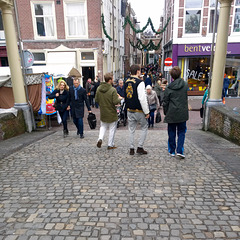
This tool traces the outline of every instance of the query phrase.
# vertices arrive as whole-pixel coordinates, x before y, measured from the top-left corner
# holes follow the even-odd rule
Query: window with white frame
[[[55,17],[53,7],[53,3],[33,3],[33,13],[35,36],[38,37],[46,37],[44,38],[51,37],[49,38],[54,37],[56,36],[55,21]]]
[[[66,32],[68,37],[86,37],[87,35],[87,18],[86,7],[86,3],[85,1],[81,1],[79,2],[65,2],[65,18]]]
[[[32,52],[34,57],[34,62],[33,66],[46,65],[46,61],[45,52]]]
[[[202,6],[203,0],[186,0],[185,3],[185,33],[188,34],[199,34],[200,32],[201,22],[202,10]]]
[[[236,0],[235,5],[235,14],[233,28],[233,32],[235,32],[239,33],[240,31],[240,0]]]
[[[215,6],[216,0],[210,0],[210,5],[209,20],[209,26],[208,31],[209,33],[213,33],[214,22],[215,10]],[[216,16],[216,23],[215,28],[217,32],[217,28],[219,17],[219,11],[220,5],[218,1],[218,8]]]

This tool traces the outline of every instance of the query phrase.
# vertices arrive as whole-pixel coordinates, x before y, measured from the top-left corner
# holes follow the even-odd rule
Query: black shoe
[[[79,131],[77,131],[77,135],[79,135]]]
[[[135,151],[132,147],[130,150],[130,155],[134,155],[135,153]]]
[[[63,134],[64,138],[67,137],[68,133],[68,130],[63,130]]]
[[[82,133],[80,136],[80,139],[84,139],[84,135]]]
[[[137,153],[141,155],[145,155],[149,152],[146,151],[142,148],[137,147],[139,148],[137,148]]]
[[[100,148],[101,148],[102,142],[102,140],[100,138],[97,143],[97,147]]]

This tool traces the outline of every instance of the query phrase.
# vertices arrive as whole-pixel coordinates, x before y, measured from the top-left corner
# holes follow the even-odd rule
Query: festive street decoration
[[[150,23],[150,25],[152,30],[155,34],[159,34],[163,33],[166,29],[169,23],[170,19],[170,16],[168,19],[166,24],[162,30],[160,31],[156,31],[153,25],[151,18],[149,16],[147,24],[141,29],[136,29],[131,21],[130,17],[128,15],[125,19],[124,26],[123,24],[123,28],[124,30],[128,23],[132,29],[135,33],[143,33],[147,28]]]
[[[129,41],[130,43],[133,48],[136,48],[142,51],[143,50],[150,51],[155,50],[159,50],[161,46],[162,38],[156,46],[152,40],[150,40],[148,44],[143,44],[143,42],[139,39],[138,38],[136,45],[130,40]]]
[[[106,30],[105,21],[104,16],[102,13],[101,18],[103,30],[104,33],[107,38],[111,41],[112,41],[112,39],[108,34]]]

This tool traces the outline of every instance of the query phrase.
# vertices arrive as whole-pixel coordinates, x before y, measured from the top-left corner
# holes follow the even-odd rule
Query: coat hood
[[[111,89],[113,87],[111,85],[105,82],[102,82],[99,87],[100,88],[98,88],[100,92],[105,93]]]
[[[169,83],[168,88],[174,90],[178,90],[184,87],[185,85],[185,83],[183,79],[179,78],[180,79],[177,79],[170,84]]]

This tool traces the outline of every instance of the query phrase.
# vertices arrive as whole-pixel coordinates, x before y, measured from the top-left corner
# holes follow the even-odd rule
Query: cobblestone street
[[[12,240],[16,239],[45,240],[51,239],[56,240],[105,239],[204,239],[240,239],[240,181],[232,175],[191,141],[186,140],[186,160],[181,160],[168,156],[167,149],[167,136],[166,131],[150,131],[145,146],[150,153],[146,156],[128,156],[127,131],[119,130],[116,136],[117,150],[107,150],[104,143],[101,149],[96,149],[97,131],[89,131],[85,133],[85,139],[81,140],[76,136],[76,132],[72,131],[67,139],[63,139],[60,131],[26,147],[19,151],[1,160],[0,171],[0,239]]]

